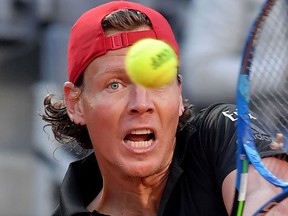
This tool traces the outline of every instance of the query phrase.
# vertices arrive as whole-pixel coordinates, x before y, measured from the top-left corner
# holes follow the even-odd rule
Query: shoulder
[[[197,114],[193,117],[186,128],[186,131],[193,131],[193,133],[186,133],[186,136],[185,136],[188,148],[191,152],[198,152],[197,156],[208,159],[209,161],[218,157],[225,157],[229,154],[233,155],[235,153],[236,133],[236,128],[237,114],[235,105],[229,104],[214,104],[202,110]]]
[[[232,104],[214,104],[202,110],[192,119],[191,123],[191,127],[194,127],[196,132],[192,135],[189,141],[188,148],[196,159],[205,163],[205,160],[208,167],[211,163],[213,166],[211,172],[216,168],[219,181],[220,186],[225,176],[235,168],[235,164],[236,160],[235,156],[236,146],[236,131],[237,113],[236,106]]]
[[[230,131],[233,132],[235,131],[236,122],[238,117],[237,114],[237,110],[235,105],[231,104],[217,103],[219,104],[214,104],[202,110],[192,119],[191,124],[194,125],[199,133],[207,134],[214,135],[214,133],[220,133],[221,131],[226,133]]]
[[[199,124],[206,120],[215,120],[222,117],[233,122],[235,122],[237,119],[237,110],[235,105],[234,104],[216,103],[217,104],[213,104],[206,108],[201,110],[196,114],[192,120],[192,123],[199,123]]]

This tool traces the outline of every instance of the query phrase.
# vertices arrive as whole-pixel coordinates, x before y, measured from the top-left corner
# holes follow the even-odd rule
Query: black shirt
[[[177,141],[168,179],[158,210],[158,216],[186,216],[190,215],[217,216],[228,215],[223,202],[221,189],[224,178],[232,171],[236,168],[236,122],[237,116],[235,106],[222,104],[211,106],[197,115],[187,124],[185,128],[176,135]],[[92,154],[82,160],[71,163],[62,184],[60,191],[60,203],[53,216],[74,216],[79,215],[83,216],[102,215],[95,211],[91,213],[86,210],[87,205],[95,198],[102,188],[102,178],[94,154]]]

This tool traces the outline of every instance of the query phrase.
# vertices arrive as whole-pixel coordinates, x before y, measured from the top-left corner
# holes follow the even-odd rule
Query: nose
[[[129,114],[138,114],[149,113],[153,113],[154,109],[154,106],[149,94],[148,90],[144,87],[137,85],[133,85],[132,89],[129,96],[128,110]]]

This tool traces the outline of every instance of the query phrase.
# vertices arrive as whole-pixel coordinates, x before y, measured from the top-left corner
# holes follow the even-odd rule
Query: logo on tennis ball
[[[170,49],[163,49],[154,57],[152,57],[152,67],[154,70],[158,69],[162,65],[170,59],[175,57],[175,56],[171,51]]]
[[[125,61],[127,73],[130,79],[135,83],[143,86],[149,88],[155,88],[163,86],[172,82],[172,80],[176,78],[178,65],[178,58],[174,50],[170,45],[163,41],[155,39],[148,38],[140,40],[131,46],[127,53]]]

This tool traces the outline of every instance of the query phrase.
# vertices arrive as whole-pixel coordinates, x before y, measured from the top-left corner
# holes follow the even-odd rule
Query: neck
[[[109,181],[105,181],[105,178],[103,178],[103,187],[101,191],[98,195],[90,204],[87,208],[90,211],[96,210],[101,213],[116,216],[120,215],[131,216],[129,215],[138,216],[144,216],[148,215],[150,216],[157,215],[157,212],[166,183],[168,175],[168,168],[167,170],[145,178],[133,177],[125,177],[109,178]]]

